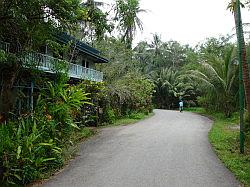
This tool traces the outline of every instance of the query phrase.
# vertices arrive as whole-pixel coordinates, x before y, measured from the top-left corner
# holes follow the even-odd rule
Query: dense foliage
[[[234,46],[225,46],[222,54],[217,55],[214,53],[205,53],[201,56],[207,60],[199,65],[196,70],[191,70],[187,72],[192,80],[198,81],[202,90],[202,97],[199,97],[199,103],[206,108],[212,111],[219,111],[224,112],[225,116],[229,117],[235,111],[235,107],[238,106],[238,64],[235,57],[235,50]]]
[[[85,91],[78,86],[67,85],[64,81],[59,81],[55,83],[48,82],[45,88],[41,92],[38,99],[33,113],[23,115],[14,120],[10,120],[0,126],[0,135],[1,139],[0,154],[1,179],[10,183],[18,183],[25,184],[42,177],[42,174],[56,169],[64,164],[63,149],[72,144],[70,136],[73,133],[77,130],[80,130],[75,120],[75,116],[80,113],[80,109],[85,105],[90,105],[88,95]]]
[[[189,46],[185,45],[184,46],[175,41],[162,42],[159,35],[154,35],[152,43],[142,42],[137,45],[134,50],[135,63],[134,64],[141,73],[146,75],[151,80],[155,83],[156,90],[153,101],[157,108],[165,108],[170,109],[177,108],[179,99],[183,99],[186,106],[195,106],[199,105],[204,107],[208,110],[222,112],[228,117],[234,112],[238,110],[238,78],[239,65],[237,57],[237,50],[235,44],[231,43],[227,37],[215,38],[211,38],[193,48]]]
[[[136,66],[139,71],[150,79],[155,85],[156,91],[154,95],[154,103],[157,108],[162,108],[173,109],[178,107],[178,100],[184,98],[187,105],[195,105],[197,96],[200,93],[197,87],[197,83],[192,82],[187,78],[183,76],[186,70],[192,67],[197,67],[198,61],[198,53],[193,49],[189,46],[185,45],[184,46],[175,41],[162,42],[159,35],[155,34],[151,43],[141,42],[135,47],[134,52],[134,57],[136,60]]]
[[[154,90],[154,86],[153,82],[140,72],[137,68],[138,60],[134,58],[133,54],[133,50],[128,48],[121,41],[114,38],[105,38],[107,39],[97,43],[98,48],[102,49],[104,55],[111,60],[109,64],[99,66],[99,69],[104,72],[106,84],[105,95],[107,96],[103,100],[101,105],[105,110],[103,115],[108,119],[108,122],[110,122],[117,118],[130,114],[134,112],[143,112],[148,113],[152,111],[153,107],[152,101],[152,97]]]
[[[201,106],[211,112],[222,112],[224,116],[229,117],[238,110],[239,86],[238,76],[239,62],[236,54],[237,48],[235,44],[230,42],[229,37],[211,38],[195,47],[183,45],[176,41],[162,41],[160,35],[154,34],[151,42],[142,41],[132,48],[136,30],[142,29],[142,24],[138,16],[142,12],[146,12],[140,8],[139,0],[116,0],[110,11],[114,11],[114,18],[102,9],[103,3],[92,0],[82,2],[78,0],[61,0],[56,2],[49,0],[41,0],[29,1],[0,1],[0,71],[1,75],[0,112],[0,179],[8,183],[26,184],[37,179],[44,177],[44,173],[55,170],[63,166],[67,149],[76,142],[75,136],[78,132],[83,136],[86,132],[86,126],[96,126],[114,123],[117,119],[142,113],[147,114],[151,112],[153,108],[176,109],[180,99],[184,100],[184,106]],[[46,43],[53,51],[54,55],[60,58],[67,52],[74,57],[73,42],[66,45],[59,45],[54,37],[60,32],[67,32],[79,39],[89,42],[101,51],[106,58],[111,61],[107,64],[101,64],[96,68],[104,73],[104,82],[99,83],[90,81],[74,82],[65,75],[67,67],[62,59],[55,62],[58,66],[52,78],[45,77],[40,71],[32,69],[32,63],[24,68],[23,57],[29,53],[40,50]],[[21,76],[24,75],[35,82],[37,86],[33,96],[35,103],[34,108],[16,112],[16,96],[13,91],[15,82],[22,82]],[[115,27],[119,34],[117,38],[109,35]],[[25,95],[20,92],[18,97],[25,99]],[[249,116],[245,116],[250,128]],[[2,42],[7,42],[9,46],[4,48],[6,43]],[[231,8],[235,11],[233,2]],[[28,72],[22,69],[30,68]]]

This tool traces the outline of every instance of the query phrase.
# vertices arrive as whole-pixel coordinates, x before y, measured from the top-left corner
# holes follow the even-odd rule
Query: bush
[[[34,118],[31,116],[27,116],[29,117],[22,118],[17,121],[8,123],[0,126],[0,135],[3,139],[2,146],[0,150],[1,159],[2,161],[1,166],[3,170],[2,180],[6,181],[9,183],[20,183],[25,184],[30,182],[38,178],[40,173],[45,172],[51,169],[57,168],[63,164],[60,158],[61,150],[56,144],[55,137],[50,137],[50,139],[44,137],[44,131],[46,131],[46,127],[45,124],[39,123],[39,119]]]
[[[246,110],[245,112],[244,115],[245,113],[244,120],[245,118],[245,123],[246,131],[249,132],[250,132],[250,116]]]
[[[105,110],[103,115],[104,117],[103,118],[104,122],[108,123],[113,124],[117,118],[115,115],[115,113],[113,109],[109,107],[110,108],[106,108],[106,110]]]
[[[144,113],[133,113],[129,115],[129,118],[132,119],[139,119],[137,120],[142,119],[143,119],[145,115]]]
[[[105,102],[103,107],[108,106],[110,106],[113,110],[117,118],[124,116],[131,113],[138,112],[143,112],[148,113],[152,111],[153,107],[152,100],[152,96],[154,92],[154,84],[143,76],[138,74],[139,73],[128,73],[120,79],[116,81],[111,85],[106,87],[105,91],[106,93],[106,97],[104,100]]]
[[[70,137],[71,134],[80,129],[76,124],[75,117],[80,111],[81,107],[87,104],[89,104],[87,95],[84,90],[79,88],[79,86],[71,86],[63,84],[53,84],[49,82],[37,101],[35,111],[31,114],[22,116],[18,119],[14,121],[9,121],[5,124],[0,124],[0,136],[1,140],[0,155],[0,172],[0,179],[9,183],[26,184],[37,179],[42,177],[44,173],[48,173],[61,167],[64,161],[62,150],[66,147],[72,144]]]
[[[218,97],[207,94],[201,97],[197,97],[198,105],[204,107],[207,111],[212,112],[223,112],[225,117],[231,117],[232,113],[237,111],[237,107],[235,107],[235,103],[236,101],[232,98],[226,97],[222,97],[218,98]]]
[[[103,83],[98,83],[89,81],[85,81],[79,85],[83,90],[90,93],[89,97],[91,98],[91,102],[95,105],[86,105],[85,104],[77,118],[83,118],[88,122],[84,125],[91,126],[105,123],[109,123],[111,124],[115,122],[115,120],[119,119],[132,113],[142,112],[143,113],[149,113],[153,110],[152,99],[152,95],[154,91],[154,86],[152,82],[147,79],[143,76],[136,73],[129,73],[117,80],[109,84]]]

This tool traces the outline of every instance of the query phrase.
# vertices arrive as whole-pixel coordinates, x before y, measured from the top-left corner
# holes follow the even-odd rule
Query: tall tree
[[[113,25],[108,23],[107,17],[108,13],[103,11],[103,10],[100,8],[104,6],[104,3],[102,2],[97,1],[93,0],[87,0],[81,4],[85,11],[85,14],[82,14],[82,19],[80,23],[81,31],[82,38],[90,38],[92,44],[95,37],[99,40],[103,38],[106,31],[111,32],[113,28]]]
[[[249,69],[247,61],[247,57],[246,48],[243,31],[241,16],[241,13],[240,6],[244,6],[240,1],[236,0],[232,0],[229,4],[228,7],[234,15],[234,17],[236,29],[237,34],[240,45],[238,50],[240,50],[242,61],[243,80],[245,91],[245,95],[248,113],[249,117],[250,115],[250,78]]]
[[[138,14],[142,12],[144,12],[146,11],[140,8],[139,0],[117,0],[116,3],[116,15],[115,19],[119,22],[118,26],[122,34],[122,41],[126,43],[127,47],[130,48],[132,47],[132,42],[134,38],[137,28],[138,28],[141,30],[143,30],[142,21],[139,19]]]

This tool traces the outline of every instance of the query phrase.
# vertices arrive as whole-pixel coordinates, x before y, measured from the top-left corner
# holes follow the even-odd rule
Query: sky
[[[142,33],[138,31],[134,42],[137,43],[142,40],[151,41],[154,33],[159,33],[163,41],[174,40],[178,41],[182,44],[189,44],[194,47],[199,42],[205,41],[206,38],[211,37],[217,37],[221,35],[232,34],[236,31],[233,30],[234,26],[234,19],[232,14],[227,8],[228,2],[231,0],[140,0],[140,4],[141,8],[147,10],[147,13],[143,13],[139,14],[139,18],[142,20],[144,29]],[[245,23],[250,22],[250,11],[244,9],[242,13],[243,22]],[[114,0],[103,0],[104,2],[109,3]]]

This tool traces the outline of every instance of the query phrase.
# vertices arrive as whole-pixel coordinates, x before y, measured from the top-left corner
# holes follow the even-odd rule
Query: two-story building
[[[53,74],[55,69],[56,63],[60,63],[62,59],[67,61],[68,70],[68,74],[70,78],[82,80],[87,80],[99,82],[103,82],[103,73],[99,71],[95,70],[95,65],[98,63],[106,63],[109,61],[100,55],[100,51],[84,43],[65,33],[56,36],[57,41],[62,44],[67,44],[72,41],[73,55],[73,59],[71,54],[61,54],[62,58],[54,58],[53,51],[48,48],[47,45],[44,47],[44,51],[41,53],[31,53],[25,57],[24,61],[28,63],[32,61],[37,67],[39,69],[45,72]]]
[[[39,70],[43,72],[43,77],[49,77],[49,79],[53,79],[53,76],[56,72],[56,66],[61,63],[63,63],[67,66],[68,75],[73,82],[77,82],[83,80],[88,80],[98,82],[103,82],[103,73],[95,69],[95,65],[98,63],[106,63],[109,61],[107,59],[103,58],[98,50],[84,43],[65,33],[56,36],[56,40],[61,44],[67,44],[71,41],[74,54],[64,54],[60,55],[60,58],[56,58],[51,49],[46,45],[43,49],[41,53],[35,52],[31,52],[27,54],[21,59],[23,66],[24,72],[29,72],[30,68]],[[29,77],[29,73],[23,73],[22,78],[17,81],[14,86],[13,91],[16,98],[16,112],[19,113],[22,111],[33,109],[34,101],[34,96],[37,89],[36,84]],[[0,41],[0,48],[6,52],[11,52],[11,44]]]

